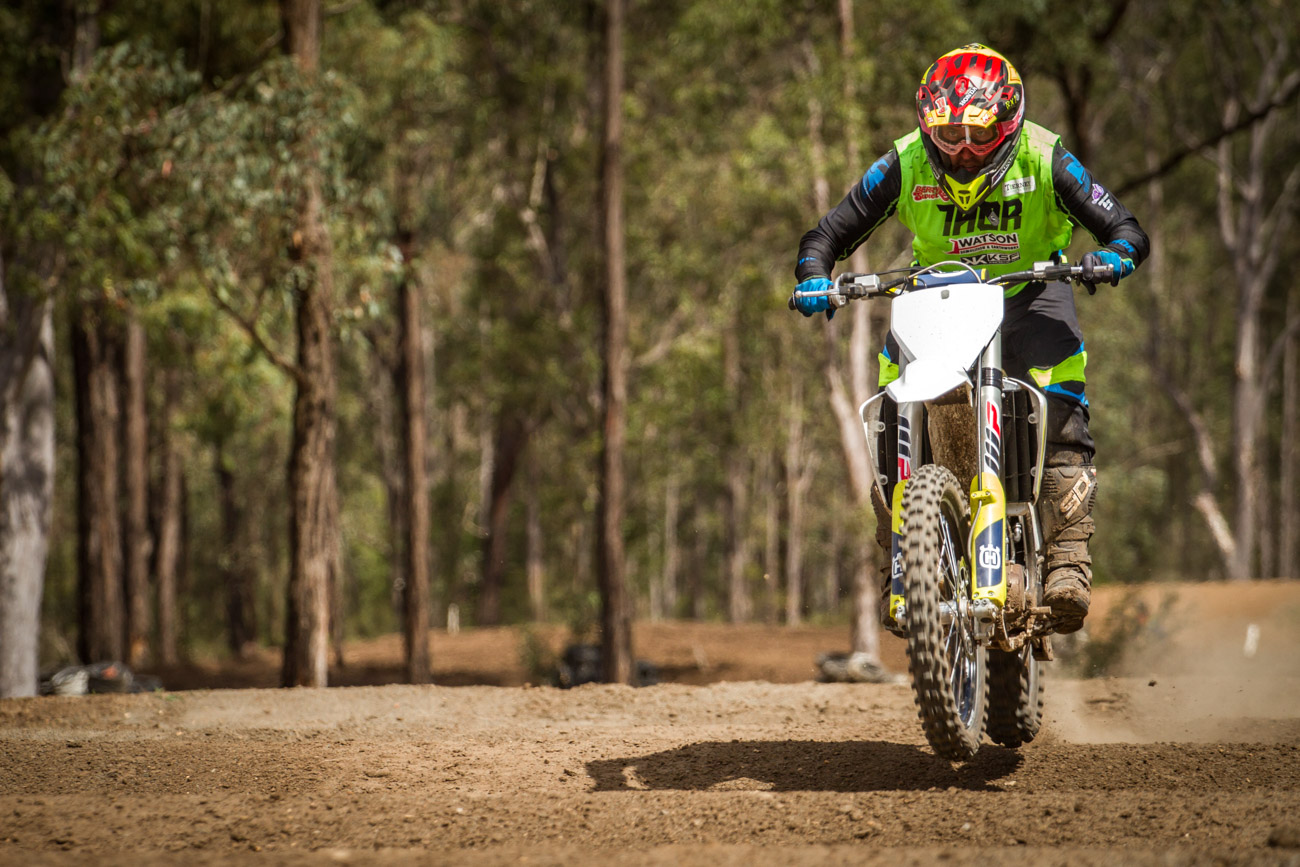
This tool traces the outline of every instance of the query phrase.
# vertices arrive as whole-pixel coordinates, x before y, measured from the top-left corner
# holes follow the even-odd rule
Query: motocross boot
[[[1069,466],[1054,466],[1045,468],[1039,511],[1046,544],[1045,569],[1047,573],[1044,604],[1050,607],[1057,622],[1056,633],[1066,634],[1078,631],[1082,626],[1090,606],[1091,564],[1088,543],[1094,531],[1092,512],[1097,490],[1096,469],[1092,464],[1087,462]]]
[[[890,613],[891,580],[892,572],[892,520],[890,511],[886,508],[878,492],[873,492],[872,503],[877,521],[876,541],[884,553],[884,565],[880,571],[880,590],[881,596],[879,608],[880,623],[887,630],[896,636],[906,638],[906,632],[893,618]]]

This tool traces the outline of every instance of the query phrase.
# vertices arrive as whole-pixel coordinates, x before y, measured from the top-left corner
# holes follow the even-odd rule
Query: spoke
[[[964,616],[957,614],[951,623],[944,643],[946,655],[950,664],[949,687],[964,720],[970,710],[970,698],[969,693],[972,680],[971,662],[972,654],[972,637]],[[953,536],[953,518],[942,514],[940,522],[940,546],[938,563],[944,595],[958,608],[967,595],[967,590],[963,585],[957,550]]]
[[[954,592],[962,592],[961,583],[961,570],[956,555],[956,546],[953,542],[949,522],[942,522],[943,542],[941,549],[941,556],[947,564]]]
[[[947,587],[951,599],[956,600],[961,592],[960,583],[960,571],[955,558],[955,547],[953,543],[950,522],[944,518],[940,523],[941,532],[940,565],[943,572],[944,582]]]
[[[964,655],[958,657],[955,661],[951,683],[952,693],[964,719],[969,709],[969,703],[970,670]]]

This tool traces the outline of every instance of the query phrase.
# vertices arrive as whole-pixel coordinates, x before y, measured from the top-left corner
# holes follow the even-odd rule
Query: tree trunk
[[[149,568],[153,545],[149,529],[149,466],[146,379],[146,346],[144,329],[136,316],[132,315],[127,320],[123,362],[123,482],[125,497],[125,536],[124,561],[127,663],[132,666],[141,666],[147,659],[151,626]]]
[[[748,508],[748,463],[736,448],[727,460],[727,492],[725,500],[725,515],[727,546],[726,563],[728,618],[733,624],[747,622],[752,616],[752,601],[746,575],[749,557],[749,547],[746,519]]]
[[[428,683],[430,679],[429,627],[430,623],[430,545],[429,541],[430,519],[427,472],[423,336],[421,294],[410,273],[404,276],[399,288],[399,305],[401,313],[399,384],[402,439],[402,464],[404,473],[402,520],[405,537],[402,548],[404,560],[403,629],[407,680],[414,684]],[[404,255],[409,269],[409,255]]]
[[[1259,391],[1260,321],[1263,288],[1239,287],[1239,295],[1235,371],[1233,445],[1234,466],[1237,486],[1237,501],[1234,520],[1235,554],[1230,565],[1230,579],[1245,580],[1252,576],[1258,529],[1260,488],[1259,451],[1263,404]]]
[[[838,607],[841,584],[840,572],[845,530],[843,523],[835,520],[831,525],[827,549],[829,553],[822,581],[822,613],[827,614],[833,613]]]
[[[660,575],[661,590],[659,596],[661,606],[660,615],[665,619],[678,617],[678,575],[680,571],[681,554],[677,529],[680,505],[679,494],[680,482],[675,474],[670,474],[665,486],[663,550],[663,563]]]
[[[687,609],[692,620],[701,621],[705,619],[707,611],[703,578],[706,563],[711,559],[709,553],[709,536],[707,532],[707,524],[701,512],[697,509],[692,516],[694,543],[691,550],[690,565],[687,577]]]
[[[168,370],[164,380],[164,406],[160,439],[162,452],[155,531],[157,540],[154,569],[157,595],[158,656],[164,666],[178,663],[178,585],[182,567],[184,512],[183,462],[170,430],[171,416],[179,399],[180,379],[177,370]]]
[[[1292,579],[1300,576],[1295,559],[1300,556],[1297,546],[1297,536],[1300,532],[1300,480],[1297,471],[1300,467],[1300,413],[1297,408],[1300,398],[1300,336],[1292,335],[1286,341],[1282,364],[1282,422],[1280,442],[1280,467],[1279,480],[1280,502],[1276,557],[1279,577]],[[1290,324],[1300,317],[1300,292],[1293,286],[1288,298],[1286,322]]]
[[[765,535],[763,581],[763,599],[760,617],[762,622],[772,624],[779,620],[778,611],[780,607],[779,589],[782,564],[780,551],[781,541],[781,474],[779,458],[770,450],[765,452],[762,477]]]
[[[72,330],[72,341],[78,433],[78,504],[79,656],[86,662],[123,659],[125,648],[122,555],[123,548],[119,506],[120,414],[118,402],[119,341],[116,333],[104,319],[111,314],[103,302],[86,302],[77,313]]]
[[[10,294],[6,284],[3,258],[0,252],[0,699],[36,695],[38,683],[38,645],[41,601],[47,557],[54,484],[54,334],[51,301]]]
[[[528,481],[526,511],[526,580],[532,622],[544,622],[548,616],[546,600],[544,546],[541,516],[539,463],[534,450],[529,453],[528,466]]]
[[[784,569],[786,582],[785,623],[789,626],[797,626],[801,624],[804,601],[803,552],[803,502],[812,478],[811,456],[806,460],[804,452],[803,417],[803,388],[797,381],[791,385],[790,414],[783,467],[785,478],[787,536]]]
[[[607,0],[605,72],[603,96],[604,130],[602,151],[601,206],[606,287],[603,296],[603,428],[597,520],[597,577],[602,603],[602,657],[605,682],[632,683],[632,643],[630,610],[626,590],[623,520],[625,505],[624,455],[626,432],[627,376],[627,300],[623,198],[624,176],[622,158],[622,98],[624,91],[623,27],[625,0]]]
[[[530,429],[524,420],[507,407],[497,419],[493,450],[494,460],[488,500],[487,529],[483,542],[480,592],[477,609],[477,624],[487,626],[499,625],[501,618],[501,599],[504,581],[508,521],[513,482],[521,455],[526,448],[530,437]]]
[[[883,346],[888,324],[884,305],[858,304],[853,309],[853,330],[850,338],[849,377],[851,401],[847,406],[837,398],[834,384],[832,404],[839,419],[847,461],[851,469],[855,500],[864,514],[870,507],[872,473],[867,445],[856,408],[873,394],[876,369],[873,349]],[[876,611],[879,575],[885,558],[874,543],[873,534],[861,531],[857,536],[853,591],[852,650],[879,660],[879,627]],[[846,137],[849,165],[856,171],[861,169],[858,144],[864,124],[861,118],[862,108],[854,73],[855,27],[851,0],[840,0],[839,11],[841,26],[841,58],[844,68],[844,101],[849,110]],[[860,247],[851,257],[850,266],[853,271],[868,272],[870,268],[864,248]]]
[[[84,662],[122,658],[124,650],[124,617],[122,593],[122,544],[118,504],[119,421],[117,367],[117,333],[108,320],[111,311],[103,300],[83,301],[74,308],[71,336],[77,417],[78,471],[78,579],[79,625],[78,652]],[[72,72],[74,80],[87,74],[100,40],[97,3],[76,4]]]
[[[294,293],[298,343],[292,443],[288,474],[291,500],[290,563],[282,685],[327,686],[330,639],[330,596],[332,575],[338,563],[337,488],[335,476],[336,398],[337,386],[332,332],[333,298],[332,251],[324,219],[322,190],[313,145],[308,141],[304,161],[304,189],[291,256],[299,265]],[[280,0],[286,51],[306,75],[318,71],[323,11],[319,0]]]
[[[287,610],[286,641],[282,685],[327,686],[330,639],[330,590],[337,549],[336,543],[335,420],[336,378],[331,331],[332,288],[327,237],[321,219],[320,187],[312,181],[302,219],[304,244],[300,251],[302,260],[310,264],[297,290],[298,358],[299,377],[295,397],[289,479],[291,502],[290,574]]]

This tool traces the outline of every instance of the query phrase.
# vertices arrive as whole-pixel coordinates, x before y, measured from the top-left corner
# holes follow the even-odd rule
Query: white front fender
[[[900,377],[888,386],[887,393],[898,403],[933,399],[962,384],[970,381],[967,372],[1000,327],[1003,314],[1003,290],[999,286],[980,283],[968,283],[917,290],[902,295],[893,301],[891,330],[900,347]]]

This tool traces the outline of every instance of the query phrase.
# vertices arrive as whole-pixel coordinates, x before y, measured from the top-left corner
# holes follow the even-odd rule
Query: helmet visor
[[[993,124],[987,127],[982,127],[963,124],[943,124],[931,128],[929,132],[934,143],[939,149],[950,155],[955,156],[968,149],[978,156],[986,156],[998,147],[1005,138],[1005,133],[999,130],[999,124]]]

